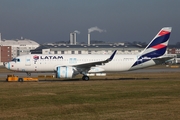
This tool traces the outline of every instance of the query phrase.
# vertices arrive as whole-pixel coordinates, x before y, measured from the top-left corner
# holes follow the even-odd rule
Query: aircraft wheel
[[[27,72],[27,75],[30,76],[31,76],[31,73]]]
[[[19,82],[23,82],[23,78],[19,78],[18,80]]]
[[[82,79],[86,81],[90,80],[89,79],[89,77],[87,76],[83,76]]]

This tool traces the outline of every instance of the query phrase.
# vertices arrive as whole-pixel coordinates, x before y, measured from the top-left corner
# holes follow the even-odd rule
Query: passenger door
[[[27,56],[25,59],[25,66],[31,66],[31,61],[30,57]]]

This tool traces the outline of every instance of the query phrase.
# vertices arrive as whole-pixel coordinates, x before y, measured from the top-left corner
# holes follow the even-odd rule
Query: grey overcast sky
[[[91,40],[99,40],[107,42],[126,42],[139,41],[148,43],[162,27],[167,26],[171,26],[173,28],[170,40],[170,44],[174,44],[180,41],[180,0],[0,0],[0,33],[2,33],[2,39],[20,39],[21,35],[25,38],[31,39],[41,44],[46,43],[60,41],[68,41],[70,32],[77,30],[81,32],[77,36],[77,42],[83,42],[87,43],[87,37],[88,29],[96,26],[107,31],[100,33],[96,31],[91,33]]]

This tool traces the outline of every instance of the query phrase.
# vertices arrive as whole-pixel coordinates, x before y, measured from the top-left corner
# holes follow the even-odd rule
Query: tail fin
[[[172,28],[170,27],[165,27],[163,28],[159,31],[159,32],[147,46],[142,53],[141,52],[139,56],[138,54],[138,58],[137,61],[133,64],[132,68],[133,67],[146,62],[154,58],[157,58],[164,55],[166,51],[169,40],[170,35],[171,31]]]
[[[159,31],[159,32],[147,46],[141,54],[140,57],[143,58],[145,57],[150,58],[154,58],[162,56],[165,54],[169,40],[170,35],[171,31],[172,28],[170,27],[165,27],[163,28]]]

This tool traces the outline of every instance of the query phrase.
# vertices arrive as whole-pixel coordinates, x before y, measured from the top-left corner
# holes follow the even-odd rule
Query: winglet
[[[110,57],[109,60],[110,62],[114,57],[117,51],[116,49]]]

